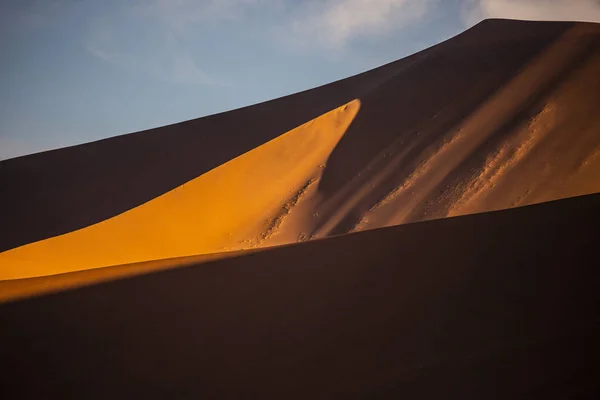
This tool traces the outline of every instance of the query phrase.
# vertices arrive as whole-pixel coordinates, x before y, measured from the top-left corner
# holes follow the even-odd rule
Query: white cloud
[[[425,16],[431,5],[435,0],[323,0],[303,3],[296,12],[291,25],[292,32],[297,39],[309,42],[323,44],[333,48],[341,48],[354,39],[367,36],[375,36],[397,30],[418,22]]]
[[[272,19],[266,19],[262,29],[269,31],[278,39],[302,45],[336,48],[341,48],[354,39],[388,33],[418,22],[425,16],[431,5],[442,0],[249,0],[138,0],[130,9],[135,16],[144,16],[156,19],[177,35],[192,35],[196,26],[218,26],[226,22],[246,22],[255,17],[262,18],[268,14]]]
[[[600,0],[470,0],[465,2],[464,9],[464,14],[465,22],[470,25],[486,18],[504,18],[530,20],[554,20],[577,21],[600,22]]]

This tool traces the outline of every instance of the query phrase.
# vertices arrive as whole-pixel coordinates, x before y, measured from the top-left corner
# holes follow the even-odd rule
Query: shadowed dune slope
[[[23,246],[0,253],[0,279],[18,279],[153,260],[237,250],[261,245],[279,226],[290,210],[319,178],[327,158],[347,129],[360,107],[359,101],[354,101],[319,117],[228,162],[173,190],[129,211],[86,228]]]
[[[600,366],[598,274],[595,261],[599,244],[600,195],[591,195],[513,209],[397,226],[254,252],[249,255],[112,282],[38,298],[0,305],[0,362],[4,365],[0,390],[24,397],[131,398],[199,397],[204,398],[374,398],[531,399],[598,398]]]
[[[320,219],[308,235],[317,237],[367,227],[387,225],[400,221],[421,219],[426,211],[413,204],[403,207],[408,216],[396,216],[388,210],[380,211],[371,223],[359,224],[368,211],[405,183],[419,162],[429,160],[443,143],[453,139],[464,126],[469,146],[459,146],[460,167],[454,166],[430,181],[432,186],[423,189],[418,204],[441,203],[434,214],[441,215],[452,206],[434,196],[436,190],[467,179],[460,171],[480,168],[497,149],[505,149],[499,160],[509,160],[513,148],[528,138],[522,134],[507,145],[502,139],[523,128],[525,121],[548,107],[545,115],[557,113],[555,124],[567,124],[560,137],[577,136],[597,125],[595,120],[587,119],[598,92],[596,79],[598,27],[592,24],[526,22],[488,20],[450,40],[409,57],[353,77],[293,95],[237,110],[164,127],[0,162],[0,214],[4,227],[0,232],[0,251],[80,229],[115,216],[153,199],[306,122],[357,98],[363,105],[356,121],[330,158],[315,204],[312,214],[320,214]],[[538,57],[558,64],[542,71],[537,79],[538,68],[523,74]],[[562,189],[554,188],[544,197],[527,187],[530,193],[524,202],[548,200]],[[455,214],[485,208],[463,199]],[[546,98],[569,81],[570,94],[558,95],[553,103]],[[573,99],[583,106],[578,116],[566,102]],[[495,206],[515,202],[514,195],[489,204]],[[491,115],[479,137],[475,127]],[[570,190],[567,195],[579,194],[591,188],[587,185],[586,189]],[[587,125],[573,124],[572,120],[583,117]],[[567,41],[556,50],[548,50],[549,46]],[[519,94],[512,105],[505,105],[515,93]],[[588,149],[597,144],[587,137]],[[401,195],[397,204],[410,203]],[[549,147],[565,144],[547,141]],[[468,183],[475,193],[479,185]],[[454,192],[442,198],[461,196]]]
[[[563,31],[563,25],[514,25],[498,22],[477,27],[472,31],[482,37],[481,41],[468,42],[473,36],[466,35],[430,51],[420,60],[378,89],[361,98],[361,111],[352,125],[329,159],[319,186],[321,201],[316,210],[323,218],[314,234],[318,237],[435,218],[501,209],[591,193],[600,191],[600,67],[600,24],[576,24]],[[485,39],[506,33],[502,28],[516,27],[512,37],[494,42]],[[554,27],[556,35],[541,35],[532,34]]]

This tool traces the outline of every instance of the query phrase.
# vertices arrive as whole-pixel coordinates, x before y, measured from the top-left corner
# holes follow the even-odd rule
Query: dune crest
[[[237,250],[257,246],[274,235],[291,208],[295,206],[311,184],[318,179],[328,156],[348,128],[360,108],[360,102],[356,100],[329,112],[260,146],[157,198],[115,217],[76,231],[33,243],[0,253],[0,279],[14,279],[34,277],[137,262]]]

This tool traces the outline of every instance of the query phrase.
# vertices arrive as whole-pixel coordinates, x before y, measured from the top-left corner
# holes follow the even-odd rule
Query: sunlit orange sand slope
[[[11,279],[53,274],[144,261],[207,253],[216,253],[259,245],[277,229],[290,210],[319,178],[328,156],[346,130],[359,109],[359,102],[355,101],[319,117],[206,173],[184,185],[115,217],[79,230],[23,246],[0,254],[3,265],[0,278]]]
[[[156,129],[0,162],[0,211],[4,229],[0,230],[0,279],[24,278],[134,262],[295,242],[404,223],[514,207],[600,191],[600,24],[486,21],[452,39],[404,59],[339,82],[242,109]]]
[[[500,211],[403,225],[257,251],[252,254],[108,283],[0,306],[0,363],[3,369],[0,398],[159,399],[170,398],[257,399],[599,399],[600,353],[600,277],[597,266],[600,194]]]

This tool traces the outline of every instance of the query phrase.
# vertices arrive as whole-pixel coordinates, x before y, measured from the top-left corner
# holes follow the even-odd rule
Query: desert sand
[[[317,88],[229,112],[81,145],[0,161],[0,324],[0,359],[6,371],[2,388],[20,397],[369,398],[598,398],[600,362],[596,253],[599,244],[600,173],[600,24],[488,20],[445,42],[379,68]]]
[[[202,254],[218,253],[259,245],[273,234],[287,213],[320,176],[328,156],[346,130],[359,109],[359,101],[354,101],[313,120],[246,153],[157,198],[117,216],[79,230],[44,240],[1,253],[0,259],[4,264],[0,277],[6,279],[27,278],[123,264]]]
[[[18,279],[169,258],[218,253],[297,242],[404,223],[503,209],[600,191],[600,114],[596,112],[600,97],[600,27],[592,23],[537,23],[493,20],[485,22],[444,43],[397,62],[339,82],[239,110],[147,131],[1,162],[0,177],[6,194],[0,201],[0,208],[7,227],[0,238],[0,279]]]

